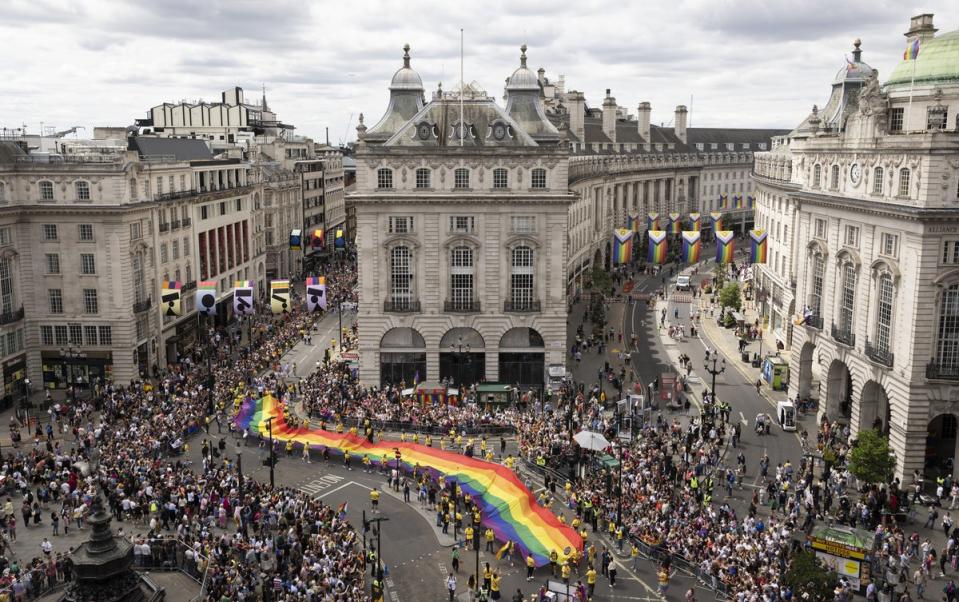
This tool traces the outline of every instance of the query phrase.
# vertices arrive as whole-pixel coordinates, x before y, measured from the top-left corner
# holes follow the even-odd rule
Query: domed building
[[[789,397],[818,398],[820,417],[849,426],[852,435],[873,428],[887,434],[896,455],[896,475],[904,480],[918,470],[931,477],[953,472],[958,449],[959,414],[955,402],[959,397],[959,120],[959,31],[937,36],[930,13],[913,17],[905,37],[906,54],[883,83],[877,70],[862,62],[859,40],[854,45],[853,59],[839,71],[826,104],[813,110],[772,152],[756,153],[757,226],[769,232],[771,256],[779,248],[783,259],[762,265],[757,278],[761,289],[780,289],[779,300],[763,305],[768,318],[784,324],[790,362]]]

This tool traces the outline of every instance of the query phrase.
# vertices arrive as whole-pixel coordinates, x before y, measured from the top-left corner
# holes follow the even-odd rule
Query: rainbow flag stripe
[[[633,231],[621,228],[614,231],[613,261],[617,265],[622,265],[628,263],[632,257]]]
[[[689,214],[690,230],[695,231],[701,231],[701,214],[697,212],[693,212]]]
[[[701,249],[701,231],[682,231],[682,238],[683,243],[682,254],[682,258],[684,262],[691,263],[695,263],[699,261]]]
[[[248,288],[253,289],[253,282],[248,280],[236,280],[234,283],[234,289],[238,288],[243,289]]]
[[[715,212],[710,212],[710,216],[712,220],[713,224],[714,231],[718,231],[722,229],[722,220],[723,214],[722,212],[714,211]]]
[[[320,277],[308,277],[305,282],[306,286],[316,286],[320,284]]]
[[[920,51],[920,39],[916,37],[910,41],[906,49],[903,54],[903,60],[914,60],[918,58]]]
[[[648,255],[647,262],[657,264],[665,264],[667,255],[667,232],[659,230],[652,230],[647,232],[649,239]]]
[[[647,231],[659,231],[659,214],[655,212],[647,213]]]
[[[746,207],[749,208],[753,208],[754,206],[755,201],[754,197],[750,196],[746,196]]]
[[[734,247],[734,231],[716,231],[716,240],[717,244],[716,257],[716,262],[722,264],[730,263],[733,261]]]
[[[627,217],[627,229],[631,229],[634,233],[638,233],[640,227],[639,214],[629,214]]]
[[[762,229],[755,229],[750,231],[751,247],[751,263],[766,263],[768,250],[768,233]]]
[[[681,233],[682,229],[682,225],[681,214],[672,212],[669,215],[670,222],[669,231],[672,234],[677,234]]]
[[[554,549],[563,561],[575,550],[583,550],[583,541],[574,529],[561,523],[554,514],[536,503],[535,496],[529,491],[516,474],[505,466],[414,443],[382,440],[372,443],[360,436],[347,433],[340,434],[308,426],[294,427],[285,422],[283,403],[269,394],[259,399],[245,398],[234,421],[236,427],[266,436],[269,432],[266,420],[273,417],[273,439],[327,448],[336,453],[347,451],[359,460],[366,454],[375,465],[385,458],[389,465],[411,471],[414,466],[430,471],[434,477],[444,476],[447,482],[455,481],[463,491],[477,501],[482,511],[482,525],[492,528],[497,540],[514,542],[523,556],[532,555],[538,568],[549,563],[549,555]],[[401,459],[395,459],[398,451]]]

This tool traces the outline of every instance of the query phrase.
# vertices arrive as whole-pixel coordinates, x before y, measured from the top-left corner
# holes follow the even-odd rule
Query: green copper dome
[[[929,39],[921,45],[918,58],[913,66],[913,61],[902,60],[884,83],[885,88],[904,87],[910,86],[914,76],[915,85],[959,84],[959,30]]]

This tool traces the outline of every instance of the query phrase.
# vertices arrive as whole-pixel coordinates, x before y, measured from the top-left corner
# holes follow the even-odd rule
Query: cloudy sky
[[[813,104],[826,101],[829,83],[852,49],[852,40],[862,38],[863,59],[879,70],[881,80],[900,59],[910,15],[934,11],[941,32],[959,29],[955,0],[900,1],[874,0],[625,0],[486,0],[482,1],[354,0],[347,2],[295,0],[0,0],[0,28],[7,60],[0,61],[0,127],[21,127],[38,133],[41,123],[60,128],[100,125],[128,125],[155,104],[183,99],[219,100],[220,91],[238,84],[257,99],[264,83],[269,104],[284,122],[295,124],[299,133],[322,139],[328,126],[333,144],[354,139],[357,116],[362,112],[370,126],[385,110],[390,76],[400,66],[403,43],[412,45],[413,65],[431,91],[441,80],[447,88],[459,81],[459,28],[465,28],[466,81],[476,80],[495,97],[501,97],[503,81],[518,65],[519,45],[527,43],[530,68],[544,67],[551,79],[565,74],[567,89],[583,90],[590,106],[599,106],[606,87],[632,113],[641,100],[652,102],[654,123],[670,122],[675,105],[692,103],[692,126],[791,127],[802,119]]]

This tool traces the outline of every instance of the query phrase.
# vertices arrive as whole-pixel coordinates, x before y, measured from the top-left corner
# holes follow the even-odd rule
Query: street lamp
[[[77,347],[71,345],[68,347],[60,349],[60,354],[65,360],[68,369],[67,371],[68,385],[73,386],[76,381],[75,366],[79,359],[87,358],[85,353],[84,353]]]
[[[712,374],[712,385],[711,389],[712,395],[711,405],[715,405],[716,401],[716,376],[726,371],[726,365],[725,358],[722,358],[721,365],[718,369],[717,367],[717,363],[720,359],[717,350],[707,351],[704,361],[704,367],[707,373]],[[712,411],[710,414],[710,422],[712,422]],[[710,361],[712,365],[710,368]]]
[[[469,366],[471,359],[470,352],[471,348],[469,344],[463,344],[463,336],[459,336],[456,343],[450,344],[450,353],[455,357],[457,369],[457,378],[458,382],[454,383],[457,386],[465,385],[463,374],[463,367],[464,361]]]

